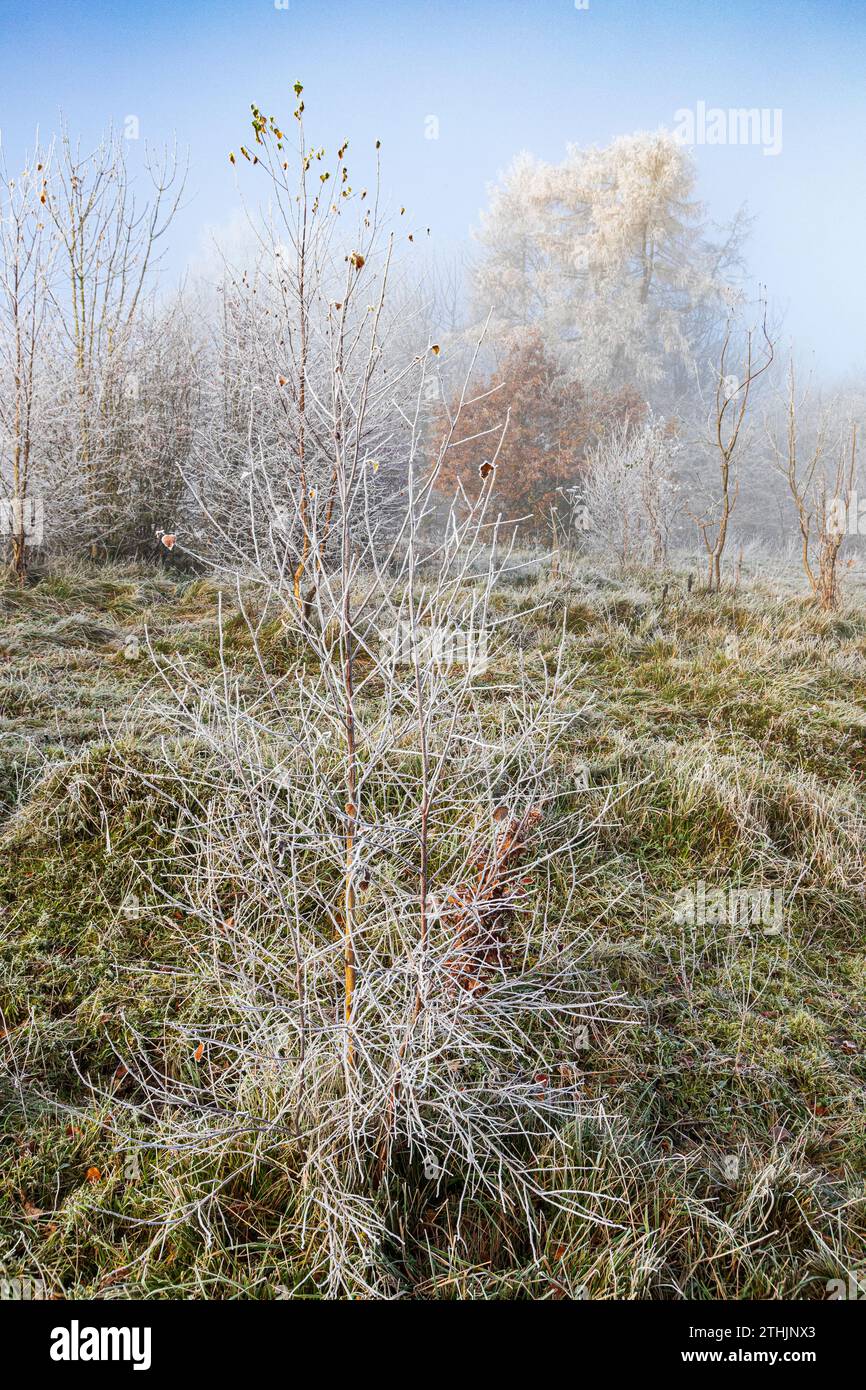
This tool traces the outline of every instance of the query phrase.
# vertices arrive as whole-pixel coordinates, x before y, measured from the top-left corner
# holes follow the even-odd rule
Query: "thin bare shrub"
[[[230,1206],[263,1185],[278,1186],[282,1215],[273,1248],[298,1271],[291,1289],[388,1297],[411,1291],[418,1265],[445,1282],[463,1261],[484,1262],[477,1229],[496,1227],[511,1258],[531,1266],[557,1212],[609,1223],[609,1204],[581,1175],[574,1148],[575,1126],[600,1107],[585,1094],[582,1061],[589,1034],[618,1019],[621,1006],[598,988],[587,958],[591,941],[570,924],[590,828],[566,751],[585,708],[567,668],[568,634],[525,658],[509,649],[496,620],[494,590],[507,579],[508,546],[500,547],[495,501],[496,439],[478,498],[456,498],[443,531],[432,534],[441,468],[467,398],[465,391],[433,450],[422,412],[434,344],[393,378],[380,338],[391,256],[364,242],[364,264],[378,266],[353,320],[357,266],[344,271],[343,298],[313,342],[320,356],[313,410],[303,412],[308,441],[285,490],[296,502],[287,530],[260,529],[272,478],[266,457],[250,481],[250,551],[220,605],[218,672],[205,682],[181,661],[158,662],[178,736],[156,768],[133,771],[159,800],[174,843],[164,864],[141,864],[142,891],[184,918],[187,965],[200,1006],[194,1016],[167,1022],[162,1048],[129,1031],[121,1058],[144,1100],[111,1106],[123,1139],[157,1151],[161,1205],[152,1215],[155,1251],[176,1224],[194,1225],[214,1245],[232,1244]],[[367,416],[388,394],[406,445],[399,515],[383,530],[377,510]],[[305,292],[323,294],[334,266],[323,260],[316,288],[305,275]],[[293,439],[298,447],[300,392],[295,382]],[[308,495],[325,478],[327,498]]]
[[[708,423],[711,447],[714,452],[718,471],[708,497],[702,505],[696,502],[689,508],[707,558],[707,590],[718,593],[722,583],[722,562],[729,534],[730,523],[739,497],[740,484],[737,464],[745,442],[749,405],[756,383],[771,366],[775,355],[775,345],[768,328],[766,303],[760,303],[760,324],[744,329],[739,368],[734,372],[732,367],[736,350],[736,316],[733,311],[729,316],[720,350],[713,403],[710,409]]]
[[[678,505],[677,461],[681,445],[668,423],[651,415],[636,425],[627,419],[618,423],[605,435],[591,456],[583,491],[587,513],[587,536],[594,549],[615,558],[622,570],[634,565],[663,566],[667,560],[669,540]]]
[[[839,566],[840,554],[848,529],[848,516],[856,470],[856,425],[850,424],[838,429],[833,426],[834,408],[819,410],[805,449],[803,445],[803,417],[807,415],[809,406],[808,392],[798,395],[793,360],[787,374],[784,433],[770,431],[775,465],[786,481],[797,515],[801,541],[801,562],[812,594],[822,610],[832,612],[838,608],[840,599]]]

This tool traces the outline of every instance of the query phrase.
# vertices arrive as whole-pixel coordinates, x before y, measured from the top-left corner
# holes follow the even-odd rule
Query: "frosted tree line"
[[[664,564],[673,549],[702,555],[708,587],[722,586],[725,550],[754,539],[822,554],[804,570],[816,599],[832,606],[839,592],[835,581],[811,579],[852,533],[846,508],[856,489],[857,393],[830,401],[809,390],[795,400],[778,362],[784,331],[745,276],[746,214],[715,228],[696,195],[691,155],[667,131],[622,136],[603,149],[570,147],[558,165],[520,153],[489,193],[466,265],[431,267],[401,219],[385,228],[378,187],[353,187],[347,142],[335,153],[283,136],[265,150],[259,111],[252,109],[252,138],[230,153],[250,213],[243,251],[222,251],[218,276],[169,292],[159,271],[187,180],[178,150],[149,151],[143,173],[132,176],[125,141],[114,132],[86,149],[66,128],[15,168],[0,148],[0,501],[7,562],[22,582],[36,557],[64,550],[94,558],[151,555],[262,566],[277,534],[291,549],[299,596],[312,593],[306,559],[321,535],[335,535],[340,504],[329,471],[334,412],[322,406],[336,378],[352,377],[368,316],[377,314],[381,333],[356,449],[367,470],[369,504],[383,530],[399,528],[410,456],[435,454],[442,425],[466,404],[466,368],[475,373],[469,387],[486,400],[481,460],[458,433],[441,474],[452,491],[471,491],[479,469],[498,460],[502,516],[533,543],[563,539],[624,566]],[[497,431],[521,440],[532,505],[509,481],[515,468]],[[818,457],[805,479],[790,460],[791,409],[799,442],[815,436]],[[386,258],[399,273],[381,304],[363,294]],[[420,402],[406,384],[420,357],[433,363]],[[545,388],[515,390],[523,355],[531,360]],[[827,445],[829,420],[847,443]],[[373,264],[362,249],[373,236]]]

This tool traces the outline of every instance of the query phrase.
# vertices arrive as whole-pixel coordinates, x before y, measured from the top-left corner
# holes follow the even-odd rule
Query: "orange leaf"
[[[199,1043],[194,1052],[194,1060],[198,1062],[202,1059],[204,1052],[204,1043]]]

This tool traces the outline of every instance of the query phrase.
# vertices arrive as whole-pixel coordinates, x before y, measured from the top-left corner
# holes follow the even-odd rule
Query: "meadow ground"
[[[797,574],[754,573],[718,597],[687,586],[685,571],[612,577],[581,561],[554,579],[545,564],[530,565],[496,596],[513,650],[544,651],[565,623],[568,659],[589,704],[574,743],[574,772],[592,829],[573,915],[593,943],[586,967],[597,988],[626,1000],[626,1021],[591,1033],[582,1066],[586,1096],[602,1098],[609,1122],[578,1137],[610,1224],[552,1220],[545,1248],[530,1258],[491,1213],[457,1257],[443,1258],[451,1216],[446,1194],[428,1199],[422,1239],[397,1270],[397,1293],[429,1298],[565,1298],[826,1299],[827,1281],[866,1270],[866,1038],[862,998],[866,979],[866,607],[855,589],[838,615],[822,615],[806,600]],[[316,1278],[304,1285],[304,1250],[286,1248],[280,1218],[291,1197],[285,1174],[262,1167],[246,1187],[224,1192],[215,1239],[192,1219],[155,1240],[167,1195],[157,1152],[131,1162],[114,1144],[110,1108],[131,1098],[134,1082],[118,1064],[118,1049],[132,1030],[182,1078],[196,1061],[171,1054],[169,1021],[200,1019],[209,1006],[191,969],[197,923],[149,902],[132,915],[124,907],[141,859],[162,864],[171,833],[154,806],[113,771],[108,749],[120,730],[129,756],[146,765],[161,736],[158,687],[142,633],[162,658],[216,673],[218,656],[215,586],[168,569],[56,567],[0,592],[0,1275],[37,1280],[46,1297],[276,1298],[288,1288],[315,1295]],[[782,919],[701,921],[675,911],[680,889],[778,890]],[[251,689],[256,677],[242,625],[228,622],[228,656]],[[155,694],[146,713],[128,719],[146,687]],[[143,641],[137,660],[124,654],[135,634]]]

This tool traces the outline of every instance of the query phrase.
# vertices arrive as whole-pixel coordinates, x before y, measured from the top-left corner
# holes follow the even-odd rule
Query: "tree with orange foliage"
[[[638,422],[646,408],[637,393],[628,389],[612,393],[589,390],[567,379],[537,333],[531,332],[514,340],[500,369],[478,388],[474,399],[463,406],[459,427],[448,449],[440,472],[439,489],[451,497],[460,488],[474,501],[493,467],[495,494],[509,518],[539,530],[549,525],[552,512],[564,518],[570,507],[569,490],[580,482],[588,455],[611,426],[624,420]],[[441,417],[436,422],[437,430],[444,424]]]

